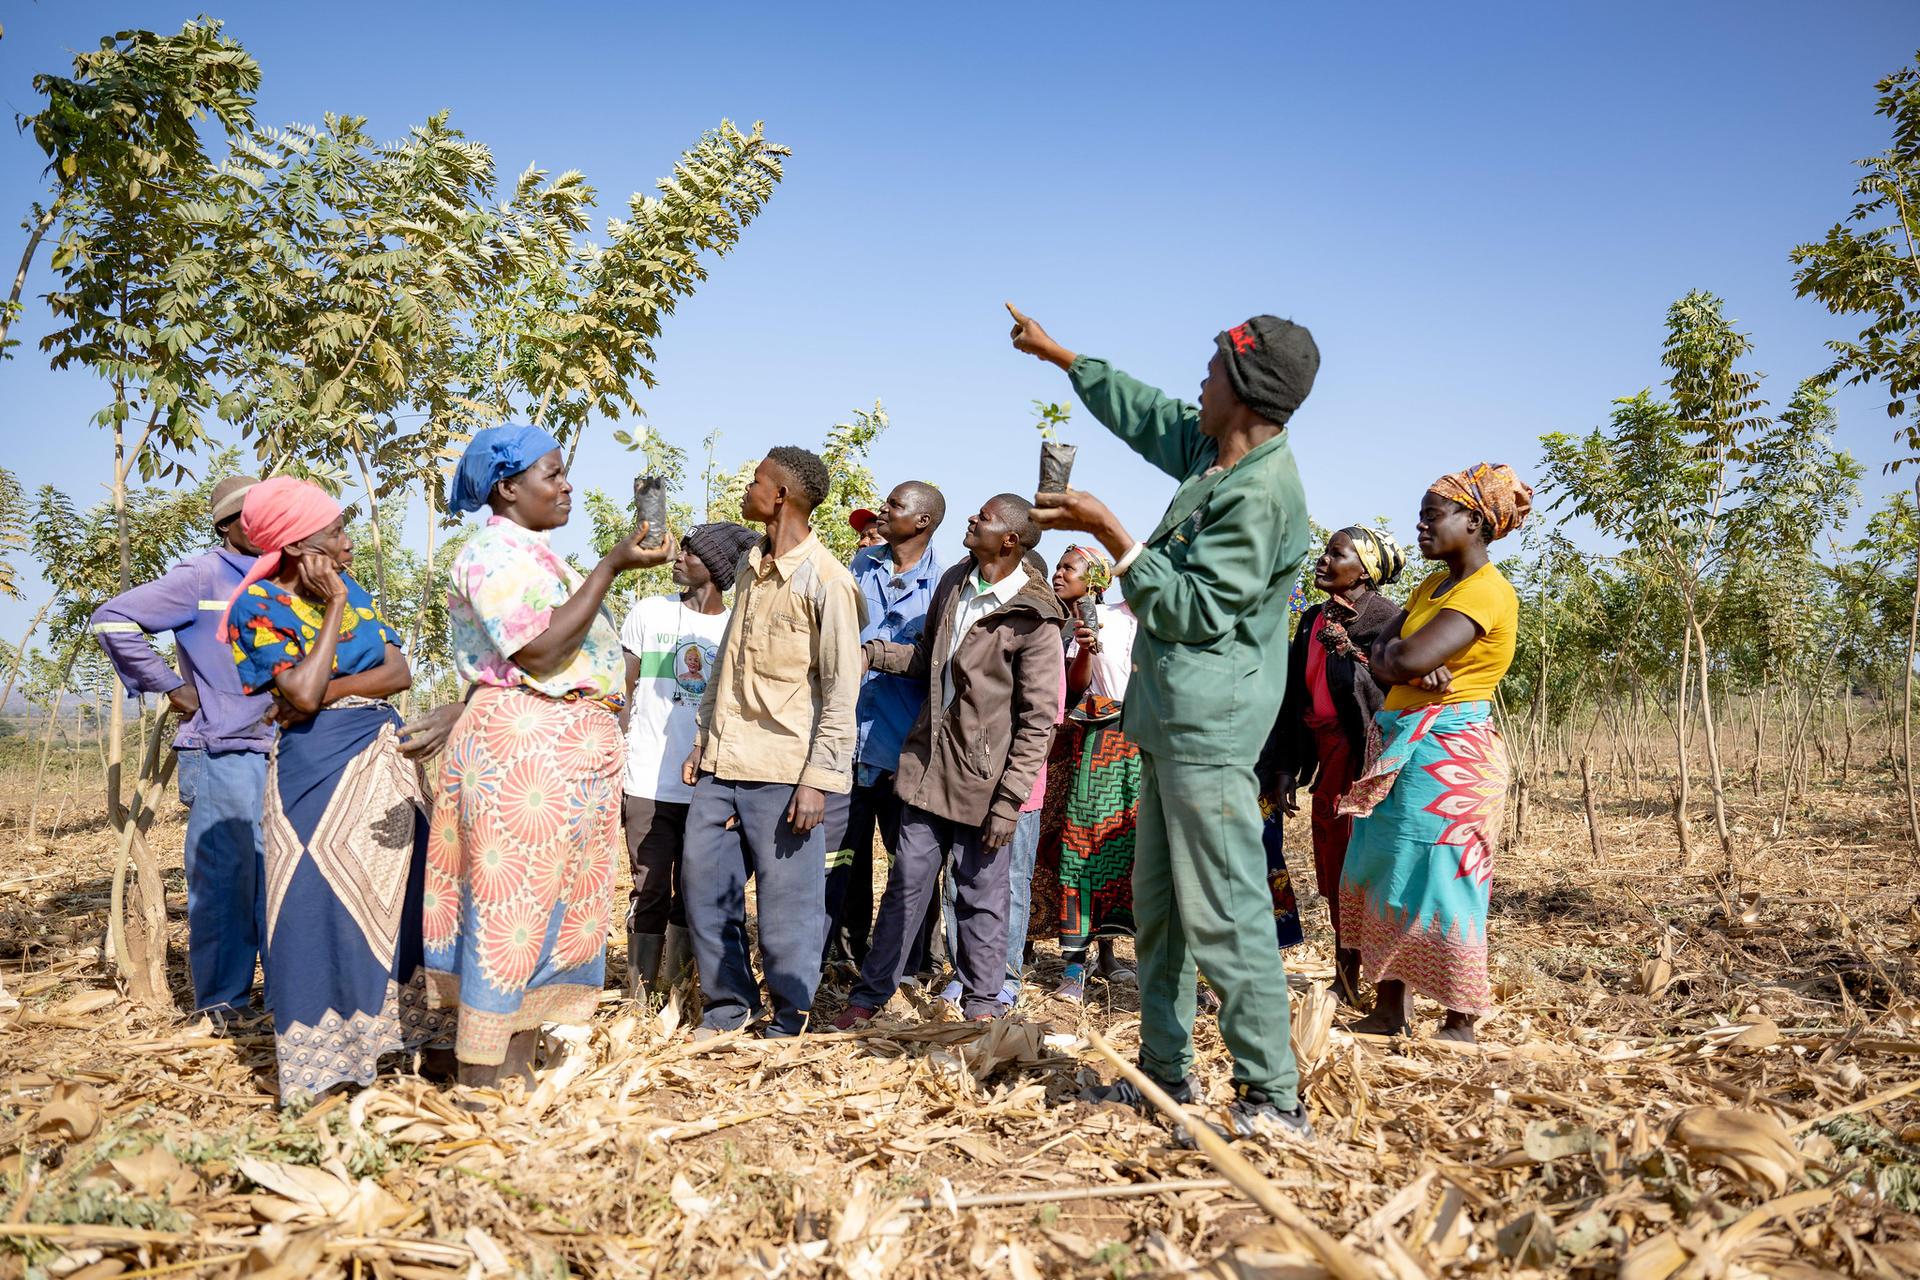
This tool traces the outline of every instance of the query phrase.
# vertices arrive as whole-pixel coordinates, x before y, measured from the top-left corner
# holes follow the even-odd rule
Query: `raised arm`
[[[1184,479],[1202,455],[1213,447],[1199,431],[1197,407],[1174,399],[1116,369],[1104,360],[1078,355],[1052,339],[1039,324],[1007,304],[1015,322],[1011,338],[1015,348],[1066,370],[1077,396],[1097,420],[1148,462],[1177,479]]]
[[[275,674],[273,682],[282,700],[297,712],[310,716],[324,705],[332,680],[340,629],[347,603],[347,584],[329,557],[320,553],[294,553],[297,557],[298,589],[305,598],[323,601],[325,613],[311,648],[292,666]]]
[[[598,563],[575,592],[551,612],[545,629],[509,654],[515,665],[541,679],[563,670],[578,651],[616,577],[624,571],[669,563],[678,550],[670,530],[660,547],[650,548],[642,545],[650,530],[644,521],[631,534],[614,546]]]

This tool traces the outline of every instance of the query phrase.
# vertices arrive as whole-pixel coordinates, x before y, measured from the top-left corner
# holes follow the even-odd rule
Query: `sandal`
[[[1075,964],[1067,966],[1062,981],[1053,993],[1053,997],[1076,1004],[1085,1004],[1085,969],[1083,965]]]

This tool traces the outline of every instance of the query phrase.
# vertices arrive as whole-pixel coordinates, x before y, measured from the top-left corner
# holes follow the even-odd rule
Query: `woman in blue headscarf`
[[[624,661],[616,627],[602,604],[618,573],[667,562],[677,551],[670,536],[656,548],[643,548],[644,524],[615,546],[583,577],[549,546],[549,534],[569,520],[572,491],[560,445],[550,434],[531,426],[502,426],[477,432],[457,470],[450,506],[457,515],[489,506],[493,514],[454,559],[448,600],[456,671],[471,689],[466,710],[448,738],[429,842],[424,911],[425,951],[435,1005],[458,1008],[456,1051],[463,1083],[483,1085],[528,1069],[541,1023],[585,1023],[599,1000],[620,839],[620,805],[623,740],[616,717],[624,697]]]

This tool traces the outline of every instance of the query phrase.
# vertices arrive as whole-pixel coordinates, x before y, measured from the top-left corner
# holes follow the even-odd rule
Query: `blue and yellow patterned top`
[[[273,689],[277,675],[299,663],[318,636],[325,614],[325,606],[305,599],[269,580],[255,583],[232,605],[231,624],[237,636],[232,649],[241,683],[249,694]],[[348,593],[333,664],[334,677],[370,671],[383,663],[385,647],[402,641],[377,614],[370,596],[350,575],[342,574]]]

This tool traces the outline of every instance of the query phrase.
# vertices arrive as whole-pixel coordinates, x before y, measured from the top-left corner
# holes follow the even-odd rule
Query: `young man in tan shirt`
[[[825,796],[849,791],[856,734],[855,709],[862,674],[859,643],[863,612],[854,579],[810,530],[809,517],[827,495],[830,477],[822,460],[806,450],[784,446],[770,450],[741,501],[745,520],[765,525],[766,536],[746,553],[736,571],[736,602],[699,710],[696,741],[682,772],[694,791],[687,820],[681,884],[704,998],[703,1036],[741,1027],[760,1013],[761,1004],[746,945],[745,877],[755,876],[761,960],[774,1009],[763,1034],[778,1038],[804,1032],[820,976],[825,934]]]

